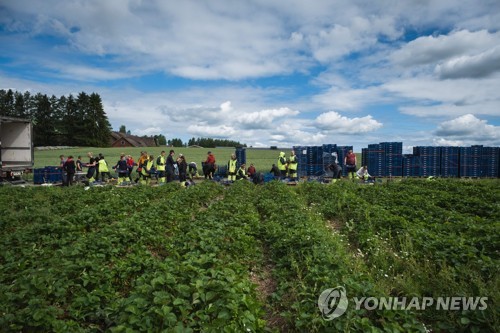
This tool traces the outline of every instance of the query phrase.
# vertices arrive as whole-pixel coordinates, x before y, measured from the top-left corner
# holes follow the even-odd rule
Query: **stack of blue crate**
[[[460,150],[459,147],[441,147],[441,167],[440,176],[445,177],[459,177],[459,164],[460,160],[459,155]]]
[[[323,151],[321,146],[315,146],[311,147],[308,147],[308,152],[307,152],[309,164],[308,165],[308,176],[320,176],[324,174],[323,165]]]
[[[390,177],[393,176],[399,177],[402,176],[402,142],[382,142],[380,144],[385,152],[385,175]]]
[[[46,174],[46,169],[44,168],[35,168],[33,172],[33,180],[34,184],[42,184],[48,182],[48,177]]]
[[[307,167],[308,163],[307,156],[307,147],[303,146],[294,146],[292,149],[294,150],[297,157],[298,161],[297,171],[298,177],[303,177],[307,176]]]
[[[55,183],[62,182],[62,173],[63,171],[61,167],[50,166],[46,166],[45,168],[46,182],[51,183]]]
[[[368,164],[368,148],[362,148],[362,155],[361,162],[361,166],[364,166]]]
[[[246,164],[246,149],[244,148],[236,148],[236,150],[235,154],[238,162],[237,163],[237,167],[238,167],[242,164]]]
[[[402,176],[405,177],[412,177],[419,176],[420,172],[420,157],[412,154],[404,154],[402,158],[403,163]]]
[[[477,145],[476,146],[466,147],[460,147],[460,169],[459,173],[460,177],[482,177],[482,164],[483,146]]]
[[[414,155],[419,156],[420,160],[419,176],[425,177],[434,176],[438,176],[440,175],[441,147],[431,146],[417,146],[413,148]]]
[[[482,177],[495,178],[499,176],[500,151],[500,147],[483,147],[482,154]]]
[[[368,153],[367,161],[367,165],[370,175],[377,177],[386,177],[386,162],[384,146],[381,144],[369,144],[367,149]]]

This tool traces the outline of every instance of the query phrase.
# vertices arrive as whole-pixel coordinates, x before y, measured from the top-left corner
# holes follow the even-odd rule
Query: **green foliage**
[[[82,187],[59,188],[55,187],[0,188],[0,205],[3,209],[0,224],[0,326],[4,332],[35,331],[68,332],[145,332],[156,331],[179,332],[253,332],[276,331],[307,332],[415,332],[434,331],[477,332],[498,330],[498,252],[499,190],[496,182],[478,181],[407,181],[376,186],[359,186],[350,182],[338,182],[334,184],[304,183],[294,188],[275,181],[259,187],[243,180],[227,188],[209,181],[187,188],[173,184],[152,188]],[[418,296],[488,296],[488,309],[483,311],[403,311],[354,309],[352,298],[346,314],[331,321],[323,320],[316,302],[322,290],[344,285],[349,297]]]
[[[500,219],[500,192],[497,181],[485,181],[440,180],[429,182],[418,180],[406,180],[401,182],[369,187],[344,182],[326,186],[315,184],[303,184],[298,191],[327,219],[337,221],[342,233],[347,235],[349,241],[365,262],[371,268],[377,284],[385,288],[389,294],[394,295],[439,297],[443,295],[489,297],[488,309],[484,311],[427,311],[419,313],[421,319],[435,329],[450,329],[456,332],[481,331],[490,331],[499,326],[495,310],[497,306],[499,277],[498,254]]]
[[[204,138],[197,138],[195,139],[194,137],[188,140],[188,146],[201,146],[205,148],[226,147],[246,147],[246,144],[241,144],[240,142],[231,140],[224,139]]]

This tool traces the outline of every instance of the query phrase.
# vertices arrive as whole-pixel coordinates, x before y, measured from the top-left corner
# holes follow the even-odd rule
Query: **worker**
[[[233,153],[231,156],[229,161],[228,162],[228,181],[235,181],[236,179],[237,165],[237,161],[236,154]]]
[[[335,159],[334,160],[329,166],[328,164],[328,168],[332,173],[332,177],[334,180],[339,179],[340,179],[342,173],[342,169],[340,165],[338,163],[338,156],[337,152],[333,152],[331,156]]]
[[[190,162],[188,166],[188,172],[190,180],[193,180],[193,178],[198,178],[199,176],[197,170],[197,166],[196,162]]]
[[[95,182],[94,181],[94,175],[96,171],[96,160],[93,156],[93,154],[92,152],[88,152],[87,155],[89,158],[89,163],[85,165],[89,168],[88,169],[86,177],[87,177],[89,183]]]
[[[277,165],[279,170],[280,170],[280,176],[283,180],[286,176],[287,172],[287,165],[286,161],[285,154],[284,152],[280,152],[278,159]]]
[[[108,166],[103,155],[101,154],[99,154],[99,161],[98,163],[100,172],[99,172],[101,177],[101,181],[104,182],[106,181],[106,175],[109,181],[110,177],[111,179],[111,174],[110,174]]]
[[[344,158],[344,165],[348,174],[348,178],[350,178],[354,180],[356,175],[356,165],[357,163],[356,156],[351,149],[350,149]]]
[[[297,179],[297,166],[298,162],[297,157],[294,150],[293,151],[292,149],[291,154],[288,160],[288,174],[289,178],[293,181]]]
[[[137,163],[138,167],[136,170],[137,174],[135,181],[136,184],[140,179],[142,175],[142,166],[148,161],[149,157],[146,151],[141,151],[140,156]]]
[[[362,166],[356,173],[356,175],[359,179],[367,181],[368,180],[373,178],[373,177],[369,175],[366,164],[365,166]]]
[[[242,164],[238,170],[236,174],[236,180],[248,179],[246,172],[245,165],[246,164]]]
[[[206,179],[212,179],[216,169],[215,163],[216,163],[215,157],[212,153],[211,151],[208,151],[206,160],[205,161],[203,165],[203,170],[205,178]]]
[[[247,173],[248,177],[253,179],[254,176],[256,172],[255,166],[251,163],[248,169],[247,168]]]
[[[165,183],[166,179],[166,175],[165,171],[166,165],[166,153],[165,151],[161,151],[160,155],[157,157],[156,162],[156,169],[158,172],[158,183],[161,184]]]
[[[115,168],[118,175],[118,184],[120,184],[124,183],[128,181],[128,168],[125,154],[122,153],[120,156],[120,160],[117,163],[113,168],[114,170]]]
[[[141,184],[144,185],[149,185],[151,181],[151,173],[154,172],[154,167],[153,169],[154,163],[154,159],[153,155],[150,155],[148,159],[143,162],[141,173]]]
[[[174,179],[175,175],[175,171],[177,163],[174,159],[173,157],[175,154],[174,150],[170,150],[169,155],[167,158],[166,163],[166,170],[167,182],[172,182]]]

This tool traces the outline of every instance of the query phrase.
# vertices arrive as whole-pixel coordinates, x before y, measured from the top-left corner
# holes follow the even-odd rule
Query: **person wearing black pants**
[[[175,170],[175,166],[174,166],[176,162],[174,161],[173,156],[175,154],[174,150],[170,150],[169,155],[167,158],[166,165],[166,169],[167,183],[170,182],[172,182],[174,180]]]
[[[76,165],[73,159],[73,156],[69,156],[65,162],[64,163],[63,168],[66,173],[65,186],[68,186],[73,185],[73,181],[76,170]]]

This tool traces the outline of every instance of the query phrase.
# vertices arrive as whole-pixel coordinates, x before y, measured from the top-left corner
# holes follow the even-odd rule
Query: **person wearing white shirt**
[[[369,175],[366,164],[365,166],[362,166],[356,173],[357,177],[360,179],[365,180],[367,180],[373,177]]]

